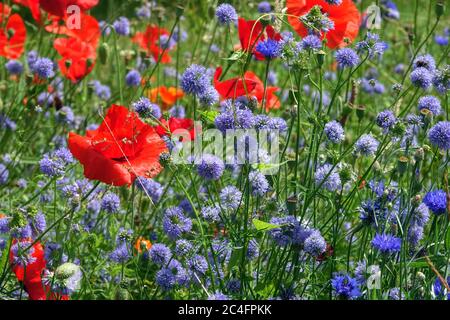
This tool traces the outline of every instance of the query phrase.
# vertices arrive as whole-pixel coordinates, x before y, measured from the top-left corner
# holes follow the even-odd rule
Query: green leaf
[[[215,118],[216,118],[219,113],[218,111],[208,110],[210,111],[205,111],[201,112],[201,120],[210,123],[214,123]]]
[[[273,229],[278,228],[281,226],[272,224],[256,219],[253,219],[253,224],[258,231],[267,231]]]
[[[228,268],[231,269],[233,266],[237,266],[240,262],[242,258],[243,250],[242,246],[238,248],[234,248],[232,253],[228,264]]]

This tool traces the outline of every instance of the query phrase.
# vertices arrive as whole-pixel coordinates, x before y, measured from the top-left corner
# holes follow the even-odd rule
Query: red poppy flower
[[[40,4],[43,10],[53,15],[61,17],[65,17],[68,13],[67,12],[67,8],[72,5],[79,6],[82,11],[86,11],[94,7],[98,4],[99,0],[40,0]]]
[[[145,32],[137,32],[132,39],[133,42],[139,45],[142,49],[146,51],[148,55],[152,55],[155,61],[157,61],[162,53],[161,63],[165,64],[166,63],[170,63],[171,59],[168,53],[168,50],[165,50],[159,46],[159,41],[161,36],[170,34],[166,29],[157,27],[153,25],[149,25]]]
[[[154,103],[158,103],[162,102],[162,106],[164,110],[170,107],[176,103],[176,101],[184,96],[184,94],[182,90],[178,88],[172,87],[167,88],[166,86],[159,86],[159,87],[151,89],[149,95],[150,100]]]
[[[161,153],[167,151],[165,143],[156,132],[154,128],[141,121],[136,113],[122,106],[112,105],[107,112],[103,122],[97,130],[88,130],[85,137],[70,132],[68,142],[69,148],[74,157],[78,159],[84,167],[84,174],[86,178],[100,181],[117,186],[131,185],[138,175],[150,178],[156,176],[162,169],[158,159]]]
[[[19,281],[30,281],[38,277],[40,278],[42,272],[46,265],[46,262],[44,258],[44,251],[42,246],[40,242],[36,242],[33,246],[33,251],[31,256],[33,257],[34,261],[26,266],[26,268],[18,264],[13,264],[14,259],[14,255],[12,251],[10,253],[10,263],[12,263],[12,269],[16,276]],[[30,239],[24,239],[20,242],[23,242],[25,247],[32,243]],[[12,244],[16,244],[19,240],[14,239]]]
[[[246,95],[254,90],[257,84],[254,80],[247,77],[250,74],[247,72],[245,73],[243,78],[235,78],[227,80],[221,81],[219,80],[222,73],[222,67],[218,67],[215,72],[214,79],[214,84],[215,88],[219,93],[223,99],[234,99],[240,96]]]
[[[0,27],[0,55],[9,59],[17,59],[23,54],[26,37],[26,29],[23,21],[20,15],[16,14],[10,15],[10,9],[8,6],[0,4],[0,23],[4,24],[4,19],[9,18],[4,27]]]
[[[181,129],[187,130],[189,133],[190,140],[194,140],[195,136],[195,132],[194,123],[192,119],[184,118],[177,118],[171,117],[168,121],[164,119],[160,119],[161,124],[156,127],[156,132],[161,136],[167,136],[173,134],[177,134],[176,130]],[[179,141],[183,141],[183,137],[181,137]]]
[[[67,28],[66,24],[64,19],[55,16],[50,17],[51,23],[44,28],[49,32],[57,34],[64,35],[71,37],[90,44],[94,47],[97,47],[99,40],[101,36],[101,32],[98,21],[93,17],[89,15],[81,13],[80,20],[81,24],[79,29],[76,28],[72,29]]]
[[[360,14],[356,6],[352,0],[343,0],[342,5],[330,5],[324,0],[287,0],[287,13],[294,16],[288,16],[288,20],[298,34],[304,37],[308,34],[308,30],[298,18],[308,13],[311,9],[313,7],[317,5],[321,7],[323,13],[327,13],[329,18],[334,22],[334,29],[326,33],[325,37],[327,40],[327,46],[332,49],[346,46],[345,38],[352,41],[357,37],[360,24]]]
[[[76,83],[82,79],[93,70],[95,64],[96,54],[96,50],[89,43],[83,42],[75,38],[59,38],[54,41],[54,47],[62,57],[58,62],[62,74],[73,82]]]
[[[264,56],[256,50],[256,46],[258,42],[262,41],[268,38],[278,41],[281,40],[281,35],[275,31],[271,25],[264,27],[260,21],[252,20],[248,20],[248,21],[243,18],[239,18],[238,23],[238,27],[239,37],[242,49],[247,52],[252,51],[255,55],[256,59],[260,60],[264,60]]]
[[[235,78],[223,81],[219,81],[220,76],[222,73],[222,68],[220,67],[216,69],[214,80],[214,86],[223,99],[234,99],[240,96],[244,96],[256,97],[256,98],[260,104],[262,102],[264,95],[264,84],[253,72],[249,71],[245,73],[243,78]],[[267,86],[265,96],[266,94],[265,100],[266,110],[273,109],[278,109],[280,106],[280,102],[278,98],[274,93],[280,89],[277,87]]]
[[[14,0],[14,2],[21,5],[29,8],[31,12],[32,16],[36,21],[40,21],[41,19],[41,15],[40,8],[39,4],[40,0]]]
[[[274,93],[279,90],[279,87],[267,86],[265,94],[265,101],[266,111],[272,109],[276,109],[280,108],[280,102],[278,98]],[[264,96],[264,84],[255,74],[251,72],[247,72],[245,77],[249,79],[255,81],[256,85],[254,89],[250,94],[250,96],[255,96],[260,104],[263,100]]]

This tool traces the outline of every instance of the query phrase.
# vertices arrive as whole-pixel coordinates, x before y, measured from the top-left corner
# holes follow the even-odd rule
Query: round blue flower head
[[[150,179],[143,177],[138,177],[135,181],[136,186],[152,199],[153,203],[157,203],[160,199],[164,191],[164,190],[161,184],[157,182],[152,179]]]
[[[176,283],[176,279],[171,269],[167,268],[163,268],[155,274],[155,282],[165,291],[171,290],[175,285]]]
[[[190,270],[194,272],[198,275],[205,275],[208,269],[208,263],[205,257],[201,256],[203,255],[196,254],[188,260],[187,264],[188,264]]]
[[[34,257],[34,249],[32,246],[30,249],[26,250],[32,243],[32,242],[27,240],[25,241],[19,241],[12,245],[11,248],[12,260],[12,264],[18,266],[25,267],[30,264],[32,264],[36,261],[36,257]]]
[[[206,206],[201,209],[201,214],[206,221],[211,222],[215,222],[220,221],[220,208],[215,206]]]
[[[402,239],[388,234],[376,234],[373,240],[372,241],[372,246],[377,250],[384,254],[390,254],[400,252],[401,248]]]
[[[304,242],[304,251],[315,257],[317,257],[324,253],[326,251],[327,245],[325,240],[322,236],[319,231],[315,230],[308,236]]]
[[[253,171],[249,173],[249,179],[252,191],[252,194],[258,196],[262,196],[266,194],[268,192],[269,188],[269,184],[265,176],[261,173],[257,171]]]
[[[9,232],[10,230],[9,224],[10,218],[6,216],[0,216],[0,234],[5,234]]]
[[[414,85],[423,89],[428,89],[432,86],[433,75],[430,71],[425,68],[421,67],[420,67],[411,72],[410,79],[411,81]]]
[[[166,245],[158,243],[154,243],[148,252],[148,256],[153,263],[160,265],[166,265],[169,261],[171,259],[172,255],[170,250]]]
[[[360,289],[356,279],[349,277],[351,276],[340,274],[335,274],[331,282],[334,294],[340,298],[350,300],[359,298],[361,295]]]
[[[0,185],[4,185],[8,181],[9,175],[9,171],[5,165],[1,163],[0,164]]]
[[[426,55],[419,56],[414,60],[413,64],[413,68],[414,70],[418,68],[424,68],[428,70],[429,72],[433,73],[436,69],[436,64],[434,59],[430,54],[426,54]]]
[[[54,77],[55,75],[54,69],[54,65],[53,61],[47,58],[37,58],[33,65],[32,71],[37,74],[40,78],[44,79],[48,79]]]
[[[169,109],[169,113],[171,117],[180,118],[185,118],[186,116],[186,112],[184,107],[180,105],[176,105]]]
[[[169,262],[168,267],[163,267],[156,275],[156,283],[161,286],[163,290],[167,291],[173,288],[177,284],[181,285],[186,284],[188,279],[186,270],[179,261],[174,259]]]
[[[204,66],[193,64],[186,69],[181,78],[180,84],[182,88],[185,93],[194,95],[199,96],[203,94],[210,86],[210,77],[208,76],[206,68]]]
[[[120,242],[115,249],[111,252],[109,256],[110,260],[111,260],[117,263],[123,263],[127,261],[131,258],[131,255],[128,247],[127,246],[126,242]]]
[[[377,115],[376,122],[378,126],[384,129],[388,129],[392,128],[395,124],[396,122],[396,118],[393,112],[389,110],[386,110],[381,112]]]
[[[363,134],[357,141],[354,148],[355,152],[364,156],[373,156],[378,149],[379,145],[379,143],[372,135],[368,134]]]
[[[333,5],[340,5],[342,4],[342,0],[325,0],[328,4]]]
[[[56,120],[60,123],[67,124],[73,124],[75,120],[75,116],[73,111],[69,106],[65,106],[58,110],[58,111],[55,116]]]
[[[207,300],[216,300],[223,301],[230,300],[230,298],[226,295],[219,291],[217,291],[215,292],[209,296]]]
[[[434,190],[427,193],[424,198],[423,202],[434,214],[439,215],[444,214],[447,210],[447,195],[445,191],[438,189],[439,190]]]
[[[331,164],[324,164],[322,167],[318,168],[315,174],[315,182],[317,186],[321,185],[320,186],[330,191],[336,191],[340,189],[341,189],[341,180],[338,172],[336,172],[336,171]]]
[[[345,139],[344,129],[343,129],[341,124],[335,120],[333,120],[325,125],[324,130],[326,136],[327,136],[328,140],[332,142],[337,144],[341,142]]]
[[[64,148],[60,148],[50,153],[44,154],[43,158],[39,162],[41,172],[50,177],[61,176],[63,175],[68,164],[72,163],[74,161],[72,155],[68,149]]]
[[[141,77],[140,73],[136,70],[132,69],[134,70],[129,71],[126,76],[125,78],[126,84],[127,86],[134,87],[139,86],[141,83]]]
[[[357,53],[352,49],[348,48],[342,48],[344,49],[339,49],[335,54],[336,61],[337,63],[339,68],[351,68],[356,66],[359,62],[359,57]]]
[[[433,77],[433,84],[436,90],[442,95],[446,93],[446,92],[450,90],[450,65],[446,65],[443,69],[436,70]]]
[[[173,36],[170,38],[169,39],[169,35],[161,35],[159,39],[159,44],[161,48],[167,50],[171,50],[176,44],[176,42]]]
[[[225,134],[227,130],[236,129],[249,129],[253,127],[255,123],[255,119],[253,114],[250,110],[246,108],[244,109],[240,109],[236,108],[235,110],[227,110],[221,113],[216,117],[214,121],[217,128]]]
[[[266,13],[270,13],[272,10],[271,4],[267,1],[263,1],[259,3],[257,7],[258,12],[263,14]]]
[[[144,5],[136,9],[136,16],[141,19],[149,19],[151,16],[151,6],[149,5]]]
[[[413,210],[411,217],[411,224],[414,224],[423,227],[428,223],[430,215],[428,207],[425,203],[422,203]]]
[[[211,107],[219,102],[219,94],[217,90],[212,86],[210,86],[206,88],[204,92],[199,95],[199,100],[202,105]]]
[[[9,74],[14,75],[20,75],[23,71],[23,66],[21,62],[16,60],[9,60],[5,65],[5,67]]]
[[[309,35],[305,37],[304,37],[301,42],[300,45],[301,49],[305,50],[309,49],[314,50],[320,50],[322,47],[322,42],[320,38],[318,36],[314,35]]]
[[[441,121],[431,128],[429,132],[428,137],[431,143],[439,148],[443,150],[449,150],[450,148],[450,122],[442,121]]]
[[[449,37],[447,36],[440,35],[436,35],[434,39],[436,44],[438,44],[440,46],[447,46],[449,43]]]
[[[127,36],[130,34],[130,24],[129,20],[125,17],[121,16],[123,17],[119,17],[113,24],[114,29],[118,35]]]
[[[433,96],[424,96],[419,99],[418,103],[418,107],[419,111],[425,109],[429,110],[434,116],[436,116],[440,115],[442,111],[441,106],[440,100],[437,98]]]
[[[101,201],[101,209],[107,212],[108,213],[113,213],[117,212],[120,208],[120,199],[115,193],[109,192],[108,193],[104,195]]]
[[[192,222],[190,218],[185,217],[181,208],[177,207],[173,207],[166,209],[165,214],[163,220],[163,228],[164,232],[168,235],[168,237],[174,240],[179,238],[182,234],[190,231],[192,227]]]
[[[160,107],[157,105],[152,103],[149,99],[145,97],[141,97],[138,101],[134,102],[132,105],[134,109],[139,115],[140,117],[144,119],[153,117],[157,119],[161,118],[162,115]]]
[[[225,168],[223,161],[217,157],[209,154],[206,154],[202,156],[200,163],[197,166],[197,171],[200,176],[207,180],[218,180],[222,175]]]
[[[221,190],[219,197],[220,197],[221,204],[224,208],[228,209],[235,210],[239,207],[241,201],[242,195],[241,191],[237,188],[234,186],[230,185],[225,187]]]
[[[274,130],[278,130],[281,132],[285,132],[288,130],[288,126],[286,122],[283,118],[277,117],[273,117],[275,118],[270,118],[269,125],[269,129]]]
[[[36,236],[41,233],[43,233],[46,229],[47,225],[45,216],[42,212],[38,212],[34,218],[30,221],[34,235]]]
[[[175,252],[176,255],[182,257],[183,257],[190,254],[192,252],[193,248],[193,246],[191,242],[187,240],[183,239],[180,239],[176,241]]]
[[[247,251],[246,253],[246,257],[250,260],[252,260],[258,257],[259,255],[259,247],[257,242],[255,239],[251,239],[248,243]]]
[[[225,3],[218,6],[215,13],[219,23],[224,24],[229,24],[238,20],[238,16],[235,9],[232,5]]]
[[[422,239],[424,234],[424,228],[418,225],[414,225],[413,223],[408,229],[408,241],[412,247],[413,247],[417,246]]]
[[[295,231],[299,229],[299,224],[294,216],[286,216],[282,217],[275,217],[271,218],[270,223],[276,225],[281,226],[278,228],[270,229],[269,233],[275,242],[280,246],[285,246],[291,244],[294,240],[294,238],[298,232]]]
[[[267,39],[259,42],[256,47],[256,50],[264,56],[267,60],[273,59],[280,56],[283,47],[281,42],[269,38]]]

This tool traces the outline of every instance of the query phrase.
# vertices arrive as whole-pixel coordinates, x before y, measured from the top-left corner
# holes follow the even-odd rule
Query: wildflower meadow
[[[0,300],[450,300],[450,127],[449,2],[444,0],[275,0],[271,1],[199,0],[172,1],[130,0],[2,0],[0,4]]]

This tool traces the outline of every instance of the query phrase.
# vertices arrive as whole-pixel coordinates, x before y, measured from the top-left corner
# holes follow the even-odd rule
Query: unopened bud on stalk
[[[444,13],[445,12],[445,8],[444,1],[442,0],[438,1],[437,2],[435,8],[435,10],[437,17],[441,17]]]
[[[415,160],[418,162],[423,160],[424,159],[424,155],[425,153],[423,148],[418,148],[420,149],[417,149],[414,155]]]
[[[325,58],[325,52],[322,50],[320,50],[317,54],[317,58],[319,67],[321,68],[323,66]]]
[[[109,52],[109,47],[107,43],[102,43],[102,44],[99,49],[99,59],[102,65],[106,64],[108,58]]]
[[[409,160],[408,158],[404,156],[400,156],[398,160],[397,166],[398,164],[398,170],[399,174],[401,174],[405,173],[406,170],[408,165]]]

